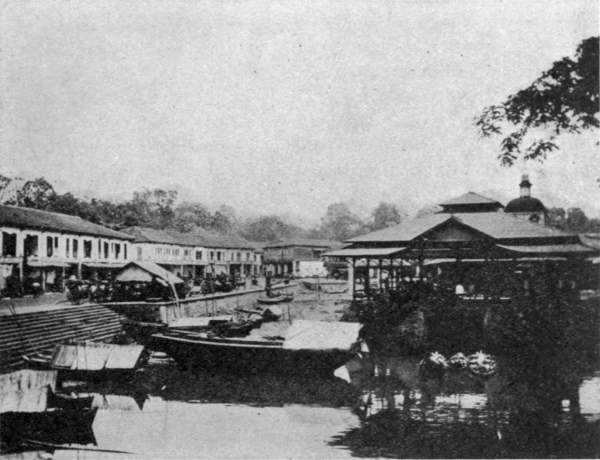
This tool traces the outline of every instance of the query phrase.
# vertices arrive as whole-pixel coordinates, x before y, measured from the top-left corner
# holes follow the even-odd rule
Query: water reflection
[[[362,424],[337,436],[330,443],[335,446],[347,446],[356,456],[417,457],[427,458],[436,457],[596,457],[600,454],[600,423],[599,419],[600,381],[598,375],[585,378],[576,370],[582,368],[581,363],[575,361],[568,365],[551,365],[542,359],[534,365],[522,366],[510,360],[503,359],[495,376],[485,379],[474,376],[465,370],[450,372],[439,378],[424,378],[420,372],[417,360],[413,358],[397,358],[360,365],[356,363],[350,366],[352,381],[365,389],[361,404],[356,411]]]

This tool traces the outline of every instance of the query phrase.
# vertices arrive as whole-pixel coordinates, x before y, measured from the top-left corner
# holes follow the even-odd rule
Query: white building
[[[0,290],[6,289],[9,278],[18,279],[27,286],[28,283],[39,282],[45,290],[63,290],[65,278],[72,275],[82,278],[106,278],[110,272],[122,266],[131,257],[131,236],[93,223],[75,216],[7,205],[0,205]]]
[[[132,227],[124,230],[134,237],[133,246],[133,260],[150,261],[157,263],[173,273],[185,278],[202,278],[206,273],[217,274],[224,273],[230,275],[250,275],[258,272],[258,266],[252,245],[244,240],[228,236],[221,236],[208,232],[184,233],[168,230],[161,230],[139,227]]]

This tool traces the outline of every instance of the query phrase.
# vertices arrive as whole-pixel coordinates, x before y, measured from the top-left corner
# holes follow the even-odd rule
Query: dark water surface
[[[600,457],[600,365],[578,366],[579,372],[554,366],[552,375],[547,375],[537,366],[534,373],[510,363],[500,363],[497,375],[485,380],[473,376],[467,371],[458,371],[439,378],[421,378],[417,358],[395,358],[380,361],[376,371],[372,362],[350,366],[351,384],[339,379],[317,380],[310,377],[297,377],[212,375],[180,371],[170,360],[154,360],[131,382],[67,387],[67,391],[94,395],[93,405],[98,408],[89,440],[50,448],[31,445],[35,459],[43,450],[58,459],[157,458],[274,458],[429,457]]]

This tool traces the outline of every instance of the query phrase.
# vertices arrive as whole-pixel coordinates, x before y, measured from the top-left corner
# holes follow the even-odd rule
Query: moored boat
[[[292,301],[294,299],[294,295],[292,294],[281,294],[270,297],[259,297],[257,300],[258,303],[263,304],[274,304]]]
[[[154,345],[174,358],[182,367],[198,369],[214,369],[230,372],[280,372],[300,374],[332,375],[332,371],[354,357],[360,324],[356,323],[322,322],[297,320],[283,334],[266,336],[255,333],[242,337],[224,337],[212,333],[187,331],[170,328],[153,335]]]

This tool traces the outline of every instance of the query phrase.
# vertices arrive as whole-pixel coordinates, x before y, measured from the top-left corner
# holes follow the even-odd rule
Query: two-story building
[[[264,249],[263,262],[265,271],[275,276],[292,275],[296,277],[326,276],[327,272],[322,255],[326,252],[340,246],[340,243],[328,240],[310,239],[294,239],[275,243],[265,244]]]
[[[85,220],[80,217],[28,208],[4,205],[0,205],[0,289],[4,290],[9,279],[17,279],[22,283],[38,282],[46,290],[63,290],[66,277],[73,276],[80,278],[106,278],[110,272],[119,268],[129,259],[131,252],[131,236]]]
[[[200,278],[208,273],[215,274],[225,273],[231,275],[248,275],[259,272],[257,266],[252,245],[243,239],[231,236],[218,235],[211,232],[199,230],[191,233],[183,233],[170,230],[161,230],[139,227],[131,227],[123,230],[133,236],[134,260],[151,261],[184,278]]]

